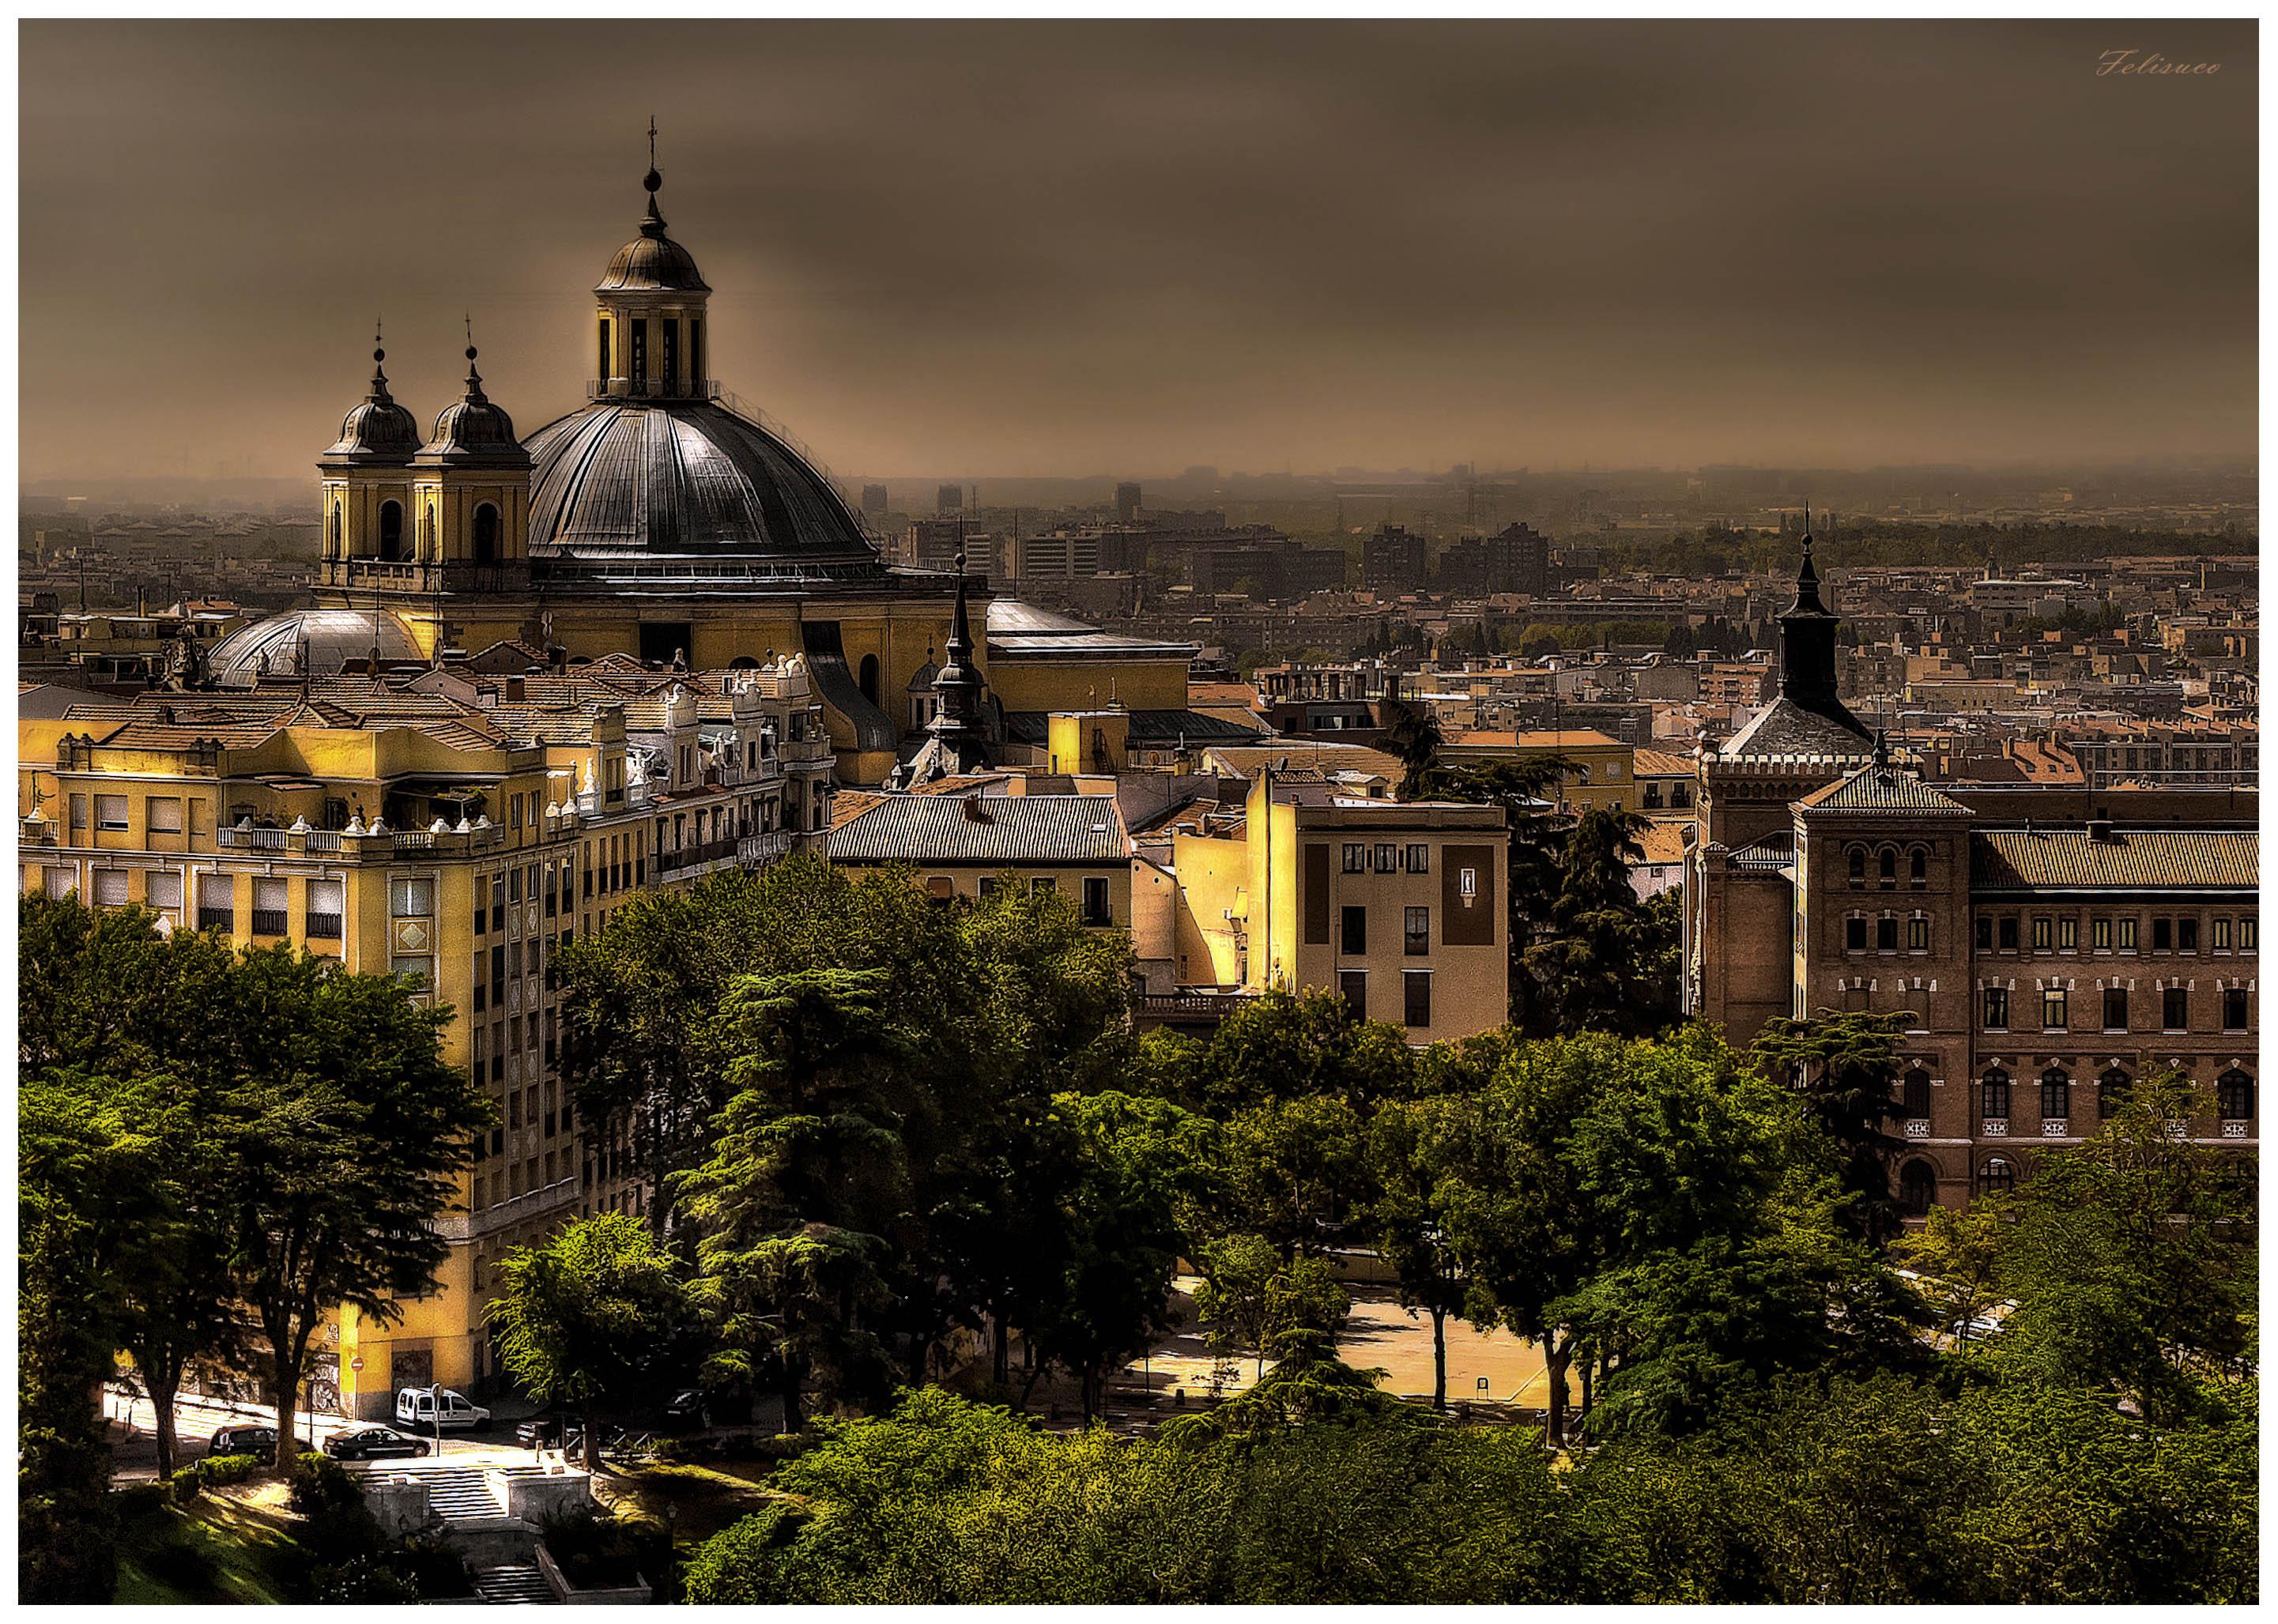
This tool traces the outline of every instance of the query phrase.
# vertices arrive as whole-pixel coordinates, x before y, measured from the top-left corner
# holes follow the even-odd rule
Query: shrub
[[[298,1457],[291,1477],[290,1501],[293,1510],[304,1517],[362,1505],[362,1491],[344,1466],[318,1452],[304,1452]]]
[[[195,1464],[177,1470],[168,1481],[172,1497],[177,1503],[187,1504],[198,1498],[203,1491],[203,1480],[200,1467]]]
[[[340,1565],[316,1569],[311,1581],[315,1600],[321,1604],[333,1605],[360,1603],[400,1604],[419,1599],[411,1583],[378,1556],[360,1556]]]
[[[475,1594],[465,1563],[459,1552],[440,1536],[416,1533],[404,1539],[392,1563],[397,1572],[410,1582],[421,1600],[442,1600],[467,1597]]]
[[[124,1523],[143,1520],[163,1510],[168,1501],[169,1491],[165,1484],[155,1482],[131,1484],[112,1491],[111,1502],[119,1521]]]
[[[785,1550],[810,1520],[808,1513],[791,1501],[778,1501],[729,1527],[698,1547],[691,1556],[684,1576],[686,1601],[702,1605],[766,1605],[813,1599],[795,1593],[781,1568]]]
[[[551,1515],[543,1522],[545,1547],[570,1584],[579,1589],[609,1589],[632,1585],[645,1577],[661,1587],[669,1578],[672,1561],[670,1536],[661,1524],[647,1518],[603,1516],[589,1505]]]
[[[249,1454],[233,1454],[209,1458],[199,1463],[198,1469],[204,1483],[210,1487],[226,1485],[245,1481],[259,1471],[264,1464],[260,1457]]]

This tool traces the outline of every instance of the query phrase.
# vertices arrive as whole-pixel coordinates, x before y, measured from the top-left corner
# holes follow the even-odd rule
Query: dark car
[[[272,1456],[279,1436],[274,1427],[257,1425],[220,1427],[211,1436],[207,1453],[210,1457],[241,1455]]]
[[[707,1394],[700,1390],[685,1390],[674,1396],[661,1412],[665,1429],[674,1430],[707,1430],[712,1423],[711,1407]]]
[[[325,1437],[321,1447],[325,1455],[341,1460],[427,1456],[431,1447],[426,1441],[408,1437],[386,1427],[372,1426],[348,1430]]]

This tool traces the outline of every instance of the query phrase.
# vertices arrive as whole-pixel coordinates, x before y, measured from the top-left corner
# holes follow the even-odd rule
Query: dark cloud
[[[584,368],[587,288],[638,216],[645,119],[659,116],[664,210],[715,286],[713,356],[728,385],[785,418],[842,472],[995,473],[1487,461],[1874,461],[2246,451],[2256,438],[2256,27],[2243,24],[195,24],[27,22],[21,27],[23,461],[27,474],[305,469],[361,385],[369,320],[384,311],[399,396],[432,414],[455,387],[461,312],[473,312],[490,388],[527,430],[574,404]],[[2124,47],[2222,65],[2216,76],[2098,78],[2098,54]]]

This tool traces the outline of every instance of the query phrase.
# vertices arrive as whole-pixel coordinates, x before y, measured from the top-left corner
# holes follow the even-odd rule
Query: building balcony
[[[716,400],[721,397],[721,385],[715,379],[618,377],[586,380],[589,396],[596,400],[608,399]]]
[[[661,876],[675,875],[739,858],[739,842],[732,838],[684,846],[678,850],[658,853],[657,866]]]
[[[791,833],[787,830],[776,830],[745,836],[738,842],[737,855],[739,862],[746,866],[756,867],[773,862],[787,855],[791,849]]]
[[[1134,1013],[1141,1018],[1174,1021],[1221,1020],[1240,1010],[1254,995],[1240,989],[1178,989],[1169,993],[1142,993],[1134,999]]]

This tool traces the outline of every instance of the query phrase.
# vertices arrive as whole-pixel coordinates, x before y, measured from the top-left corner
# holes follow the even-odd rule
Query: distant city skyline
[[[2184,24],[366,24],[29,22],[21,27],[22,478],[158,476],[302,479],[369,376],[370,322],[384,316],[394,391],[426,421],[455,394],[470,314],[488,389],[526,434],[582,400],[588,288],[639,214],[646,118],[657,115],[663,211],[715,286],[713,371],[789,424],[842,477],[1157,477],[1203,462],[1233,471],[1619,467],[2077,464],[2250,455],[2257,436],[2256,34],[2253,23]],[[2127,46],[2222,67],[2190,79],[2098,76],[2103,53]]]

